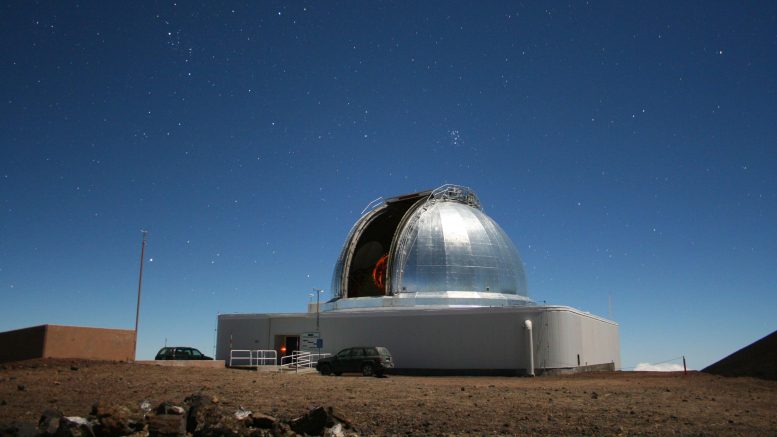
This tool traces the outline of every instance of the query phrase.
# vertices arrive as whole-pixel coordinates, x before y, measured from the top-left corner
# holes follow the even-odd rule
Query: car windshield
[[[389,356],[391,355],[389,351],[384,347],[376,347],[376,349],[381,356]]]
[[[200,357],[203,355],[196,349],[192,349],[191,351],[191,355],[194,357]]]

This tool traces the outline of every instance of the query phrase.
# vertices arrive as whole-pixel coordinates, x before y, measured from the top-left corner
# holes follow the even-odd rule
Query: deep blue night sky
[[[142,227],[149,230],[138,355],[149,359],[164,343],[196,346],[212,354],[217,312],[303,311],[312,287],[329,288],[333,265],[352,223],[370,200],[456,183],[476,190],[486,211],[512,237],[526,264],[530,293],[535,300],[574,306],[620,322],[623,368],[687,356],[691,368],[701,368],[777,328],[777,3],[675,2],[579,2],[536,5],[505,2],[260,2],[226,4],[14,1],[0,5],[0,202],[0,331],[47,323],[133,328]]]

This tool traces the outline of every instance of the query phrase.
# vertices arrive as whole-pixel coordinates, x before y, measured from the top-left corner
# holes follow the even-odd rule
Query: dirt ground
[[[748,378],[728,378],[693,372],[686,376],[681,373],[616,372],[530,378],[514,377],[424,377],[392,376],[377,378],[348,375],[339,377],[311,374],[277,374],[243,370],[164,367],[118,363],[43,360],[0,365],[0,425],[15,422],[36,423],[43,410],[56,409],[67,415],[86,416],[94,403],[125,406],[137,412],[144,400],[154,405],[167,400],[179,405],[190,394],[204,393],[218,397],[222,405],[236,410],[240,407],[284,419],[300,416],[313,406],[332,406],[344,412],[362,435],[444,435],[587,434],[777,435],[777,382]]]

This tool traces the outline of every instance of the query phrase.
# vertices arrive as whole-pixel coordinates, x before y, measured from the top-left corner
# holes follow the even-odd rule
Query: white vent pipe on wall
[[[532,324],[531,320],[524,320],[524,327],[528,334],[528,349],[529,365],[527,371],[527,376],[535,376],[534,368],[533,345]]]

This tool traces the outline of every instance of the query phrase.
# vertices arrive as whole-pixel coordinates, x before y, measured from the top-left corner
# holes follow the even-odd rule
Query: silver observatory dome
[[[322,305],[322,311],[393,307],[458,307],[524,305],[533,303],[528,297],[526,279],[522,261],[510,239],[492,219],[482,212],[478,199],[469,188],[452,185],[445,185],[435,190],[409,194],[371,203],[351,230],[335,267],[332,284],[333,299]]]

